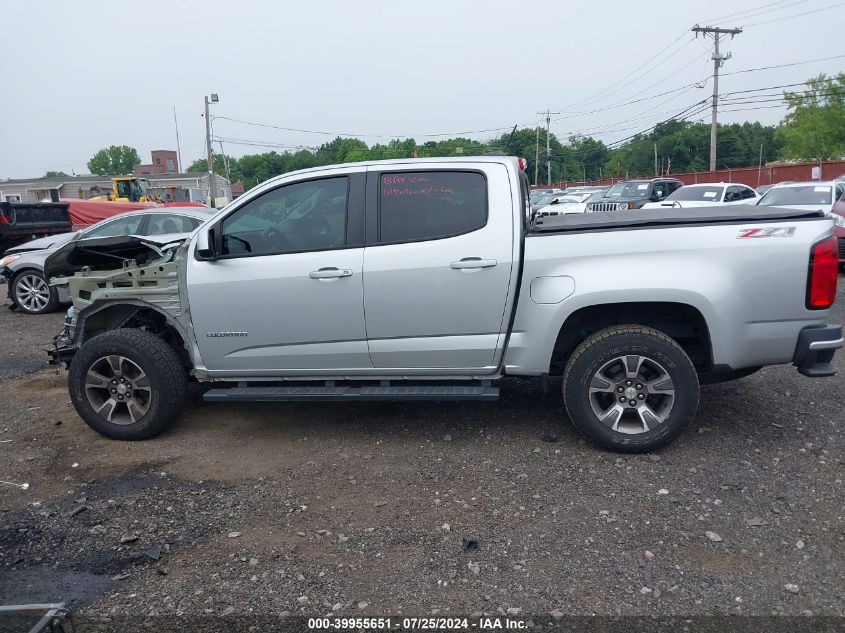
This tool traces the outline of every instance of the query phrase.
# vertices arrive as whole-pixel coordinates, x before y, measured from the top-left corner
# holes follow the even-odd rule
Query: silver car
[[[44,274],[44,262],[48,256],[60,247],[73,240],[125,235],[146,236],[156,236],[156,241],[180,239],[191,233],[210,217],[213,209],[202,207],[168,207],[147,209],[125,213],[106,219],[80,231],[49,236],[28,242],[8,249],[0,261],[0,273],[8,281],[8,295],[14,307],[30,314],[41,314],[55,310],[59,304],[67,303],[71,300],[65,288],[50,286]]]

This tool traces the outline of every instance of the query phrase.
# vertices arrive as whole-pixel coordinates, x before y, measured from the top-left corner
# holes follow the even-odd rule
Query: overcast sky
[[[183,166],[204,155],[203,95],[215,92],[221,97],[212,115],[296,129],[357,135],[370,144],[398,136],[430,141],[429,135],[536,125],[539,110],[559,111],[551,130],[563,138],[574,132],[591,133],[608,143],[622,139],[711,95],[712,85],[688,86],[712,74],[712,40],[695,39],[688,29],[697,23],[725,26],[744,26],[746,31],[722,47],[733,55],[723,73],[845,54],[845,4],[830,0],[694,0],[674,1],[576,0],[539,2],[436,0],[418,2],[315,0],[294,3],[271,0],[218,1],[150,0],[134,3],[123,0],[3,0],[0,10],[3,27],[0,57],[0,178],[42,176],[47,169],[87,174],[86,161],[100,148],[117,143],[136,147],[146,163],[151,149],[176,148],[173,108],[177,111]],[[335,136],[273,129],[216,119],[214,137],[273,146],[225,143],[226,152],[237,156],[291,146],[316,146]],[[845,70],[845,57],[821,62],[722,77],[719,93],[796,83],[821,72],[834,73]],[[786,110],[776,108],[724,113],[719,121],[779,122]],[[590,114],[573,115],[647,97],[646,101]],[[469,135],[482,140],[501,133],[496,131]],[[695,118],[709,121],[709,111]]]

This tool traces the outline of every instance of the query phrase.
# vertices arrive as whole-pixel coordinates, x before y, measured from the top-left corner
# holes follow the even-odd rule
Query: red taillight
[[[519,169],[523,171],[525,171],[526,170],[528,166],[527,159],[523,158],[524,157],[519,157],[518,160]]]
[[[829,237],[815,244],[812,250],[809,263],[808,286],[806,304],[807,309],[826,309],[832,307],[836,296],[838,269],[838,253],[836,237]]]

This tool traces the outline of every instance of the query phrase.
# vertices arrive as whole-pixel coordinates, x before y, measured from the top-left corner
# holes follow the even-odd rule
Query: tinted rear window
[[[380,175],[380,242],[418,241],[442,238],[469,232],[483,227],[487,220],[487,201],[486,180],[482,174],[471,172],[447,171],[422,171],[418,172],[386,173]]]
[[[624,182],[613,185],[605,195],[605,197],[612,198],[644,198],[649,195],[650,187],[650,182]]]

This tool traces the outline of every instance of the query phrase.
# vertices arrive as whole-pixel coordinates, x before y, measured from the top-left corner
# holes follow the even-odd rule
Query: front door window
[[[267,255],[326,250],[342,247],[345,243],[346,228],[348,179],[344,176],[290,184],[270,191],[246,204],[223,221],[222,238],[222,252],[224,256]]]

